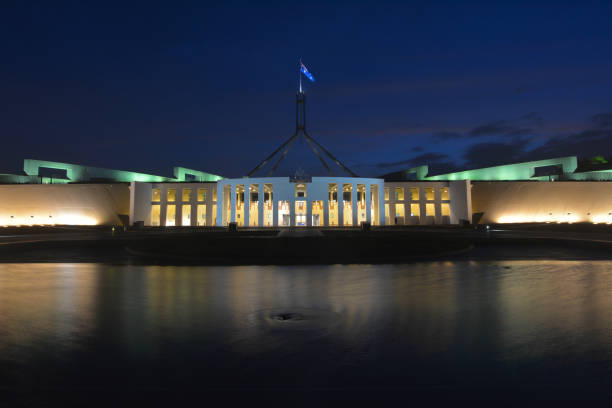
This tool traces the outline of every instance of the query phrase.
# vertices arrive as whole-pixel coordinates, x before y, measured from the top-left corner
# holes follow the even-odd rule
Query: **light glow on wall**
[[[65,213],[66,214],[61,214],[56,217],[42,216],[16,217],[12,218],[8,217],[2,217],[3,219],[1,223],[3,227],[16,226],[46,226],[63,225],[86,226],[99,225],[99,221],[93,217],[81,214]]]
[[[508,214],[500,216],[496,221],[498,223],[550,223],[554,222],[559,223],[591,222],[594,222],[595,217],[591,219],[586,218],[582,219],[578,215],[570,213],[560,214],[548,214],[544,215],[534,214],[523,214],[517,213],[515,214]]]

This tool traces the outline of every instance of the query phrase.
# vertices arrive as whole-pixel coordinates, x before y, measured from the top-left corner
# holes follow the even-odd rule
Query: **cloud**
[[[526,157],[530,160],[542,159],[554,157],[578,155],[584,157],[590,157],[600,155],[610,155],[612,152],[612,129],[597,129],[593,130],[588,130],[566,136],[557,136],[550,139],[542,145],[526,153]]]
[[[461,132],[445,131],[439,131],[432,134],[432,137],[443,140],[455,139],[459,138],[464,137],[464,134],[460,133]]]
[[[571,156],[591,157],[599,155],[606,156],[612,154],[612,129],[591,129],[563,136],[556,136],[549,139],[542,145],[528,150],[528,139],[519,137],[507,142],[488,142],[474,144],[468,147],[462,156],[466,163],[462,168],[478,168],[517,162],[540,160],[558,157]]]
[[[411,148],[411,151],[414,152],[419,152],[423,150],[424,149],[420,146],[415,146]]]
[[[481,125],[474,128],[468,132],[468,135],[474,137],[490,136],[497,135],[504,135],[516,129],[514,126],[510,125],[507,121],[503,120],[498,120]]]
[[[406,160],[391,162],[386,162],[378,163],[377,167],[381,168],[396,167],[394,166],[406,165],[410,167],[413,167],[434,162],[439,162],[448,158],[447,154],[427,152]]]
[[[467,168],[475,168],[488,167],[496,165],[520,161],[525,154],[524,147],[527,142],[522,139],[518,138],[511,142],[491,142],[479,143],[469,146],[463,154],[463,158],[467,164]]]
[[[522,116],[518,119],[508,120],[497,120],[488,122],[474,127],[466,133],[459,131],[440,130],[432,133],[432,137],[436,139],[443,140],[459,139],[465,137],[476,137],[499,136],[514,138],[514,137],[526,135],[535,133],[531,126],[537,126],[541,124],[543,120],[541,116],[535,112],[531,112]]]
[[[612,127],[612,112],[608,112],[606,113],[600,113],[592,116],[591,118],[593,123],[595,123],[598,127],[609,128],[607,127]]]
[[[520,120],[533,125],[538,125],[542,123],[543,122],[543,118],[539,113],[535,112],[530,112],[526,114],[522,116],[521,116]]]

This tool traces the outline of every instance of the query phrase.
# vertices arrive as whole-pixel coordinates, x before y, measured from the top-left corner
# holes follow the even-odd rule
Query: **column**
[[[291,200],[289,202],[290,208],[290,226],[296,226],[296,222],[295,209],[296,211],[295,202],[295,192],[292,192],[291,196]]]
[[[358,198],[357,184],[352,184],[352,190],[351,194],[352,204],[352,217],[353,221],[352,222],[353,226],[359,226],[358,219],[359,211],[357,198]]]
[[[311,195],[312,197],[312,192],[309,193],[307,190],[306,195],[307,195],[306,200],[307,209],[306,216],[306,225],[309,227],[313,226],[312,225],[312,200]]]
[[[244,208],[244,226],[247,227],[249,226],[250,212],[250,184],[244,184],[244,204],[243,202]]]
[[[344,216],[343,212],[344,208],[344,200],[343,183],[339,182],[338,181],[337,187],[337,191],[338,219],[338,226],[340,227],[344,226]]]
[[[222,226],[223,224],[223,219],[222,214],[223,216],[224,198],[223,192],[224,188],[224,184],[217,182],[216,186],[217,192],[217,203],[216,201],[217,209],[217,226]]]
[[[230,222],[236,222],[236,185],[231,183],[230,188],[230,197],[231,209]]]
[[[263,228],[264,224],[264,209],[263,205],[265,196],[264,185],[265,184],[261,183],[259,184],[258,185],[258,226]]]
[[[277,227],[279,226],[278,215],[278,200],[279,192],[278,187],[277,185],[273,183],[272,186],[273,189],[271,195],[272,193],[272,198],[273,220],[273,226]]]
[[[379,225],[385,225],[385,207],[384,190],[385,186],[383,182],[378,185],[378,202],[377,200],[378,205],[379,221]]]
[[[426,196],[425,192],[426,192],[425,188],[419,186],[419,201],[420,215],[420,219],[419,224],[422,224],[420,225],[426,224],[427,215],[426,214]]]
[[[366,207],[366,221],[371,224],[373,224],[371,217],[372,213],[371,208],[371,184],[366,184],[366,189],[365,193],[366,195],[365,199]]]
[[[323,201],[324,203],[323,213],[324,217],[322,221],[321,221],[323,226],[328,227],[329,225],[329,192],[328,190]]]
[[[166,226],[167,206],[167,188],[160,185],[160,196],[161,194],[160,201],[160,226]]]

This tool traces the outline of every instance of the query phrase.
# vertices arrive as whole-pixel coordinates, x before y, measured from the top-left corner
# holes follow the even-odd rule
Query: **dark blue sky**
[[[44,2],[4,1],[0,7],[0,98],[1,172],[19,172],[23,158],[38,158],[170,175],[173,164],[230,176],[242,176],[294,132],[297,61],[300,56],[318,80],[308,86],[308,125],[310,134],[361,176],[376,175],[427,163],[436,171],[566,155],[612,155],[612,2],[381,2],[351,2],[330,4],[311,2],[142,2]],[[298,166],[315,175],[325,173],[306,144],[302,141],[294,146],[280,174],[293,173]]]

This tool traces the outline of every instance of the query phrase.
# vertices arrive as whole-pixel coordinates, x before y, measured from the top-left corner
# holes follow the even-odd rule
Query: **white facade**
[[[130,187],[130,226],[139,221],[148,226],[226,226],[233,222],[242,227],[297,227],[301,226],[328,227],[360,226],[364,221],[376,225],[406,225],[455,224],[471,218],[470,181],[424,182],[389,182],[376,178],[328,177],[313,177],[307,180],[292,180],[287,177],[254,178],[227,179],[214,183],[145,183],[133,182]]]
[[[217,226],[227,225],[231,222],[235,222],[240,226],[358,226],[362,222],[369,222],[375,225],[384,225],[383,198],[384,182],[381,178],[313,177],[308,181],[292,181],[287,177],[227,179],[217,182],[217,195],[218,199],[217,214]],[[251,199],[257,197],[257,205],[251,205]],[[257,221],[252,218],[256,213]]]

